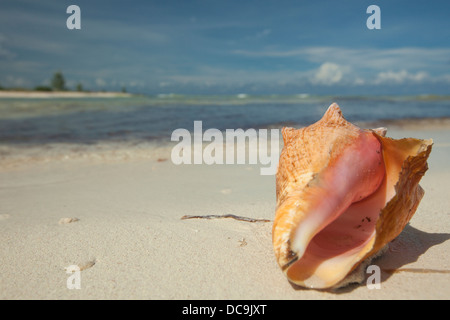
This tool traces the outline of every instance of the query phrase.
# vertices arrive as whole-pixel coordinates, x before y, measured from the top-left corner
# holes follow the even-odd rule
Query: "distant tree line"
[[[64,77],[61,71],[58,71],[54,73],[52,78],[50,82],[50,86],[42,85],[36,86],[33,90],[40,91],[69,91],[69,90],[66,86],[66,82]],[[75,90],[79,92],[83,92],[86,91],[83,86],[80,82],[75,86]],[[126,88],[123,86],[121,89],[122,92],[125,93],[127,92]],[[0,90],[4,90],[6,89],[0,85]],[[21,90],[25,90],[23,89],[18,89]]]
[[[61,71],[58,71],[54,73],[52,78],[50,82],[50,86],[46,86],[42,85],[38,86],[35,87],[35,90],[40,91],[68,91],[67,87],[66,86],[66,82],[64,77]],[[76,91],[84,91],[81,83],[76,84]]]

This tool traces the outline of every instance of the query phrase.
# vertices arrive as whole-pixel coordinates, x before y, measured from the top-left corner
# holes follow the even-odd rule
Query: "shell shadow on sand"
[[[430,233],[422,231],[408,224],[399,236],[390,243],[387,251],[378,258],[374,259],[370,264],[377,265],[381,270],[381,283],[385,282],[392,276],[399,272],[418,273],[424,274],[443,273],[450,274],[450,270],[446,270],[441,267],[437,266],[433,268],[401,268],[404,266],[412,263],[418,261],[419,257],[427,252],[427,250],[436,245],[439,245],[450,239],[450,233]],[[352,284],[332,291],[338,294],[347,293],[359,287],[366,285],[367,275],[364,282],[357,284]],[[293,285],[295,289],[303,289],[302,287]]]

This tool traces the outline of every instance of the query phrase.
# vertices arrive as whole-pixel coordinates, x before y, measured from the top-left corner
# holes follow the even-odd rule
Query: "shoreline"
[[[109,91],[45,91],[29,90],[25,89],[21,90],[9,89],[5,88],[0,91],[0,98],[24,98],[28,97],[32,98],[36,97],[39,98],[64,97],[68,96],[71,97],[98,96],[102,97],[131,96],[143,96],[152,97],[164,101],[179,101],[183,99],[187,102],[193,101],[197,104],[208,103],[212,101],[219,103],[226,103],[241,104],[267,102],[296,103],[302,103],[306,101],[313,101],[358,100],[366,100],[407,101],[411,100],[424,102],[429,101],[446,101],[450,100],[450,95],[419,94],[405,95],[362,95],[351,94],[347,95],[317,94],[237,94],[233,93],[227,94],[191,94],[165,93],[137,94],[133,93]]]
[[[172,150],[179,142],[171,141],[170,134],[149,140],[141,138],[125,140],[99,140],[94,143],[87,141],[50,141],[38,142],[34,141],[15,143],[0,142],[0,172],[25,168],[29,166],[52,163],[77,163],[81,162],[94,163],[121,163],[129,161],[155,161],[159,159],[170,159]],[[369,122],[355,122],[360,128],[371,129],[382,127],[387,127],[387,135],[396,138],[403,138],[414,137],[422,139],[433,138],[433,132],[443,136],[447,134],[450,138],[450,118],[426,118],[424,119],[412,119],[384,120]],[[285,125],[270,125],[265,129],[279,129],[279,139],[278,144],[281,152],[283,144],[281,129]],[[440,145],[450,145],[450,140],[441,139]],[[202,150],[208,146],[210,142],[202,141]],[[297,129],[303,127],[299,125],[292,125]],[[248,140],[245,147],[248,148]]]
[[[130,93],[116,92],[89,92],[67,91],[49,91],[51,92],[43,91],[16,91],[0,90],[0,98],[28,98],[35,99],[40,98],[44,99],[53,98],[108,98],[127,97],[131,97],[136,95]]]

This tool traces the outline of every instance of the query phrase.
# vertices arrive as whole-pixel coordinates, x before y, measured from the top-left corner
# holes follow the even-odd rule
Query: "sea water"
[[[290,95],[253,95],[242,94],[226,96],[199,96],[164,94],[163,95],[108,98],[28,98],[0,99],[0,161],[24,159],[28,158],[67,157],[83,154],[94,154],[130,156],[137,153],[145,154],[150,146],[163,146],[170,143],[172,131],[181,128],[193,131],[194,121],[202,121],[203,128],[213,128],[223,131],[227,129],[242,129],[281,128],[285,126],[299,127],[311,124],[319,120],[332,102],[338,102],[346,119],[352,122],[359,121],[381,122],[391,120],[450,117],[450,97],[418,96],[398,96],[380,97],[360,96],[356,97],[316,96],[306,94]]]

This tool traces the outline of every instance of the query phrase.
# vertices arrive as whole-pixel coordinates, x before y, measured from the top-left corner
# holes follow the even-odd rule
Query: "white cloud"
[[[2,47],[2,46],[0,42],[0,58],[9,58],[14,56],[14,54],[13,54],[8,50]]]
[[[348,67],[338,65],[334,63],[326,62],[321,65],[310,80],[314,84],[333,85],[338,83],[342,81],[344,74],[348,73]]]
[[[26,87],[30,85],[30,83],[28,80],[21,77],[13,76],[7,76],[2,83],[2,85],[5,85],[9,87]]]
[[[303,72],[310,83],[317,85],[324,85],[328,86],[340,84],[360,86],[365,85],[390,85],[433,83],[450,83],[449,75],[441,73],[449,66],[450,48],[423,48],[409,47],[380,49],[360,48],[325,47],[302,47],[289,50],[275,50],[271,49],[257,51],[235,50],[233,54],[249,57],[259,58],[294,59],[294,63],[299,64],[295,60],[304,60],[305,66],[319,64],[318,69]]]
[[[438,76],[438,81],[442,81],[448,83],[450,83],[450,74],[445,74],[443,75],[439,77]]]
[[[426,69],[430,68],[439,71],[444,66],[448,66],[450,53],[450,48],[422,48],[408,47],[384,49],[366,48],[319,47],[302,47],[289,50],[261,50],[257,51],[237,50],[233,51],[234,54],[250,57],[291,58],[302,59],[309,62],[320,63],[330,62],[340,65],[347,65],[355,69],[375,70],[404,69],[410,70],[415,69]]]
[[[408,82],[422,82],[430,79],[428,73],[422,71],[415,73],[411,73],[405,70],[402,70],[397,72],[392,71],[382,72],[378,73],[378,74],[374,81],[375,84],[388,84],[392,83],[397,84],[402,84]]]
[[[265,29],[260,32],[256,34],[256,38],[262,38],[267,36],[271,34],[272,32],[272,30],[270,29]]]
[[[11,51],[6,48],[5,49],[5,44],[7,41],[7,37],[0,33],[0,58],[10,58],[14,57],[14,55]]]
[[[102,87],[106,85],[106,81],[104,79],[100,78],[96,78],[95,83],[97,86]]]
[[[354,85],[364,85],[366,84],[366,80],[363,79],[359,77],[356,77],[354,81]]]

